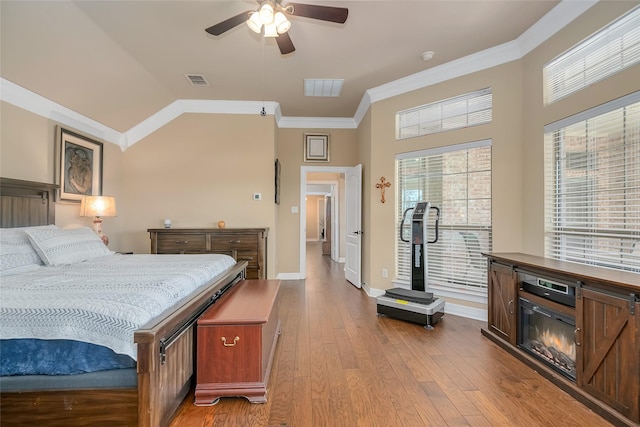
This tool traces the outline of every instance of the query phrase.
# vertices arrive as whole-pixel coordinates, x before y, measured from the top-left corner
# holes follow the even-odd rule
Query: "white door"
[[[362,220],[361,216],[362,184],[362,165],[358,165],[347,170],[346,177],[346,248],[345,271],[345,278],[356,287],[361,288],[361,250],[362,232],[361,228]]]

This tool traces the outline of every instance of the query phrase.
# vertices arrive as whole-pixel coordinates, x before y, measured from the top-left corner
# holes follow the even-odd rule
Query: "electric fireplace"
[[[521,282],[521,288],[525,293],[521,293],[519,300],[519,314],[517,336],[517,343],[520,348],[574,382],[576,378],[576,348],[575,335],[576,331],[575,312],[575,287],[538,278],[528,278]],[[526,292],[537,296],[542,298],[526,299]],[[560,305],[566,307],[564,310],[553,308]]]

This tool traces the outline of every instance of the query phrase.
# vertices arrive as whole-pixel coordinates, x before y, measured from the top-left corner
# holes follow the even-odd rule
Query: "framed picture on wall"
[[[102,195],[103,144],[99,142],[59,126],[57,130],[56,147],[56,183],[60,185],[59,200],[66,201],[79,202],[84,195]]]
[[[317,161],[322,162],[329,162],[329,135],[325,134],[304,134],[304,161],[307,162]]]

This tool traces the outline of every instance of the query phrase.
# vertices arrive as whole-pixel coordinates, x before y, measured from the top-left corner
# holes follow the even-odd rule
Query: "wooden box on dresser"
[[[211,253],[225,253],[236,257],[237,261],[247,261],[246,279],[267,279],[267,246],[268,228],[159,228],[157,229],[147,229],[150,234],[152,254],[188,254]]]
[[[640,274],[560,261],[519,253],[490,253],[485,255],[488,259],[488,326],[482,333],[599,414],[616,425],[640,427]],[[545,304],[552,306],[570,316],[575,316],[575,330],[572,326],[575,354],[575,381],[532,356],[524,348],[517,336],[524,329],[521,325],[527,315],[517,301],[522,299],[533,302],[534,310]],[[522,277],[540,277],[543,283],[564,283],[576,307],[557,304],[531,293]]]
[[[280,284],[280,280],[246,280],[238,283],[215,304],[204,313],[197,322],[197,357],[195,403],[201,405],[213,404],[218,398],[226,396],[239,396],[247,398],[251,403],[263,403],[267,401],[267,388],[278,337],[280,333],[280,323],[277,297]]]

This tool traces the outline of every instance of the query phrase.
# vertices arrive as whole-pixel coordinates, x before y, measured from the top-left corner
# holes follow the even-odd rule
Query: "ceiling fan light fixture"
[[[271,23],[273,24],[265,24],[264,27],[264,37],[277,37],[278,35],[277,29],[275,24]]]
[[[267,2],[260,7],[259,12],[260,18],[262,22],[265,26],[269,24],[273,23],[274,17],[274,10],[272,5]]]
[[[254,32],[259,34],[261,31],[262,25],[263,25],[258,12],[253,12],[251,15],[250,19],[246,21],[247,24],[250,29]]]
[[[277,29],[278,34],[282,34],[287,32],[290,28],[291,27],[291,23],[282,12],[277,12],[274,17],[274,23]]]

